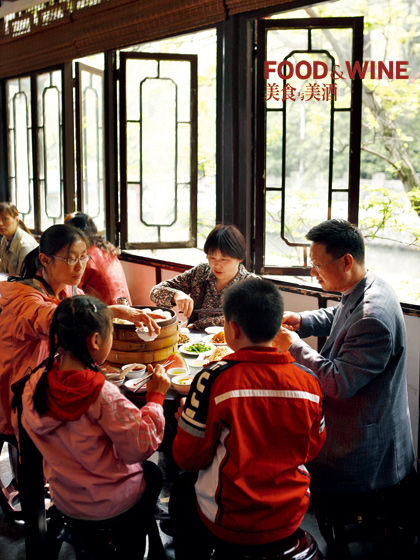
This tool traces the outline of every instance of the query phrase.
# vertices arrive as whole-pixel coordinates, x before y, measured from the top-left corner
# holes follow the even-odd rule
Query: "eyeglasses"
[[[311,268],[314,268],[318,273],[321,268],[322,268],[333,262],[334,262],[342,258],[346,253],[329,261],[325,263],[321,264],[314,264],[311,260],[310,262]]]
[[[62,257],[58,255],[54,255],[54,257],[67,263],[68,266],[75,266],[78,262],[82,264],[85,264],[90,259],[90,255],[85,254],[87,255],[83,255],[80,257]]]

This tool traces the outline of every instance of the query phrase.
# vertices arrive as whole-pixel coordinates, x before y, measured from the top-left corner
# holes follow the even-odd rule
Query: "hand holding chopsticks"
[[[171,384],[171,382],[163,366],[159,364],[154,368],[150,364],[147,366],[148,370],[148,375],[140,380],[133,388],[135,392],[145,385],[147,382],[147,392],[157,392],[165,395]]]

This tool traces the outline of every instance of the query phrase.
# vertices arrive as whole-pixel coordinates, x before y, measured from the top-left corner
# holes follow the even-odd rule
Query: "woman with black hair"
[[[88,238],[89,244],[87,251],[90,258],[86,265],[85,271],[79,286],[85,293],[96,297],[108,305],[116,304],[119,298],[125,298],[130,306],[131,304],[131,299],[126,279],[123,268],[119,259],[119,250],[111,243],[98,233],[97,227],[92,218],[86,214],[78,211],[77,213],[66,216],[65,223],[72,225],[83,231]]]
[[[49,353],[46,367],[30,376],[25,386],[22,397],[22,424],[43,456],[45,478],[49,483],[52,500],[59,511],[76,521],[83,520],[80,526],[87,533],[84,540],[94,548],[84,551],[83,558],[105,558],[105,552],[98,547],[98,540],[88,538],[97,521],[106,520],[108,525],[113,527],[112,540],[118,556],[126,559],[143,558],[144,548],[145,516],[152,514],[152,506],[146,502],[153,489],[144,479],[142,463],[149,458],[162,441],[165,423],[163,408],[164,396],[171,383],[163,367],[157,365],[147,386],[146,403],[140,410],[133,404],[111,383],[106,380],[100,369],[112,345],[112,312],[99,300],[90,296],[76,296],[62,301],[54,311],[49,334]],[[80,554],[76,540],[76,558]]]
[[[222,299],[225,292],[230,286],[237,282],[254,275],[246,270],[242,263],[245,257],[245,240],[240,231],[233,225],[218,225],[209,233],[204,246],[204,251],[207,256],[208,263],[202,263],[171,279],[160,283],[153,288],[150,294],[150,299],[160,306],[176,306],[189,320],[189,328],[199,330],[214,325],[223,325]]]
[[[14,433],[11,423],[11,412],[10,408],[11,396],[10,385],[22,377],[28,369],[33,368],[48,356],[48,334],[52,316],[57,306],[62,299],[81,292],[77,287],[82,277],[89,256],[87,252],[87,240],[83,232],[67,224],[51,226],[41,235],[40,246],[26,256],[23,267],[23,278],[7,282],[0,282],[0,349],[0,433],[10,435]],[[139,326],[146,325],[150,331],[161,331],[153,318],[163,317],[155,314],[148,315],[139,310],[123,305],[114,305],[109,307],[115,317],[131,321]]]
[[[39,245],[19,216],[19,212],[14,204],[6,202],[0,202],[0,236],[2,236],[0,243],[0,272],[7,273],[13,275],[20,275],[23,262],[27,254]]]

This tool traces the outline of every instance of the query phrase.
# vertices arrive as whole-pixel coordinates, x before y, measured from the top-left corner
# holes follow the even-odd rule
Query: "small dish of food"
[[[178,335],[178,344],[180,345],[185,344],[190,342],[190,337],[180,331]]]
[[[129,379],[125,381],[124,386],[126,388],[130,391],[137,394],[144,393],[147,391],[147,383],[146,383],[140,387],[137,386],[141,383],[141,380],[137,378],[134,379]]]
[[[121,370],[124,374],[127,379],[138,379],[144,376],[144,375],[146,371],[146,366],[145,364],[137,363],[130,363],[132,364],[127,364],[122,367]]]
[[[208,342],[217,346],[221,345],[225,345],[226,343],[225,337],[224,330],[219,330],[217,333],[208,335],[201,340],[204,342]]]
[[[183,344],[179,349],[179,351],[187,355],[194,356],[203,355],[203,356],[210,353],[214,350],[215,346],[210,343],[200,342],[196,342],[191,344]]]
[[[189,373],[189,369],[186,367],[175,367],[167,370],[167,375],[171,378],[172,378],[178,375],[188,375]]]
[[[183,375],[178,375],[172,378],[172,384],[175,389],[181,394],[185,395],[188,394],[193,378],[193,376],[191,375],[181,374]]]
[[[186,360],[190,371],[193,375],[197,373],[206,366],[209,362],[208,358],[204,359],[198,358],[194,360],[192,359],[188,359]]]

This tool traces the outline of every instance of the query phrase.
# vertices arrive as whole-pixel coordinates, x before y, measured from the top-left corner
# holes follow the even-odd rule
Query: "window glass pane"
[[[177,115],[178,95],[176,83],[166,78],[160,79],[153,78],[143,81],[140,88],[141,122],[141,194],[140,219],[147,225],[171,226],[177,221],[177,203],[175,205],[177,185],[177,163],[176,159],[177,145]]]
[[[32,169],[31,104],[30,77],[13,80],[7,80],[6,87],[8,134],[9,178],[9,185],[11,196],[11,200],[17,207],[22,219],[28,228],[34,228],[33,185]]]
[[[340,0],[335,2],[324,2],[305,9],[286,12],[276,15],[276,19],[302,17],[364,17],[364,62],[369,61],[363,81],[362,132],[359,225],[366,237],[368,268],[376,271],[392,283],[402,301],[420,303],[420,291],[418,287],[420,261],[418,257],[420,234],[420,142],[418,108],[420,96],[420,89],[417,69],[420,63],[417,45],[420,32],[420,5],[412,0],[403,0],[397,3],[378,0]],[[327,33],[322,30],[312,30],[312,41],[314,49],[326,44],[342,66],[344,61],[351,61],[350,43],[346,38],[346,30],[332,29]],[[344,164],[348,156],[348,142],[335,142],[333,186],[339,188],[347,182]],[[348,107],[351,79],[337,81],[337,108]],[[331,217],[345,217],[344,209],[348,202],[345,193],[333,193]],[[396,79],[395,61],[409,61],[404,67],[409,79]],[[388,69],[394,60],[394,75],[391,79],[384,74],[378,77],[378,66],[383,63]],[[346,127],[347,114],[335,114],[335,125],[338,130]]]
[[[39,145],[39,165],[40,199],[41,229],[44,230],[51,225],[62,222],[64,217],[63,206],[63,182],[62,159],[62,126],[61,103],[62,96],[61,71],[55,71],[37,76],[38,131]]]
[[[92,217],[99,231],[105,231],[105,207],[103,150],[104,142],[103,117],[103,73],[96,73],[92,70],[82,68],[80,75],[80,86],[82,94],[82,158],[83,211]]]
[[[125,50],[132,51],[156,53],[196,54],[198,58],[198,139],[197,150],[198,156],[197,211],[198,245],[202,247],[209,231],[215,224],[216,133],[216,32],[214,28],[204,31],[131,47]],[[183,184],[191,182],[189,139],[190,132],[189,117],[189,102],[190,64],[182,61],[160,61],[160,75],[171,79],[176,83],[178,92],[177,114],[178,124],[177,130],[178,138],[177,172],[178,188],[178,221],[172,227],[177,239],[189,239],[189,226],[182,225],[189,222],[190,208],[188,202],[179,200],[179,192],[190,192],[190,187]],[[130,121],[139,121],[139,113],[136,88],[127,87],[127,117]],[[139,81],[147,76],[157,76],[157,61],[142,61],[142,66],[137,65],[135,70]],[[135,239],[140,242],[157,240],[157,234],[151,231],[145,232],[143,227],[133,227],[129,223],[129,230],[135,232]],[[127,168],[128,180],[138,184],[135,157],[127,153],[128,161]],[[138,152],[135,127],[134,123],[130,122],[127,133],[129,140],[133,147],[133,153]],[[161,239],[173,240],[174,236],[165,231],[161,230]],[[133,72],[132,61],[127,61],[127,76]],[[185,217],[180,212],[186,212]]]

